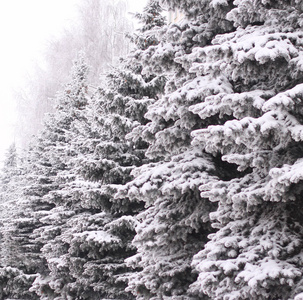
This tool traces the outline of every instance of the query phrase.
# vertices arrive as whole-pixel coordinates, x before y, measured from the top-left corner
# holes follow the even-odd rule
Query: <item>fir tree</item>
[[[198,294],[205,293],[213,299],[293,299],[295,294],[302,291],[302,237],[303,229],[301,209],[302,205],[301,194],[302,185],[300,168],[302,145],[300,138],[301,126],[301,108],[302,70],[300,65],[302,20],[301,13],[301,4],[295,2],[279,1],[275,3],[258,1],[237,1],[224,18],[233,23],[234,28],[232,32],[216,36],[209,47],[198,48],[184,60],[193,65],[190,71],[197,75],[225,76],[231,88],[230,92],[211,96],[204,99],[203,103],[191,107],[191,111],[205,119],[216,115],[221,124],[193,131],[193,145],[203,145],[204,150],[214,156],[220,154],[222,162],[237,166],[242,175],[238,178],[200,186],[201,194],[219,205],[218,210],[210,216],[214,226],[217,230],[203,250],[196,255],[193,261],[193,265],[199,273],[199,278],[192,288]]]
[[[117,197],[127,196],[134,201],[143,201],[147,209],[137,216],[140,223],[137,227],[137,234],[133,242],[138,250],[138,254],[127,260],[130,265],[143,269],[131,276],[128,290],[132,291],[139,299],[182,299],[186,297],[190,299],[189,285],[196,280],[196,274],[193,274],[191,264],[193,256],[202,248],[207,240],[207,235],[214,230],[210,227],[209,213],[217,207],[199,195],[199,186],[203,183],[214,181],[219,172],[216,168],[216,160],[204,153],[201,147],[191,145],[191,131],[209,123],[203,122],[189,110],[190,106],[200,102],[201,97],[227,91],[224,78],[213,79],[208,77],[194,78],[178,59],[191,52],[204,27],[198,20],[185,20],[179,24],[172,24],[158,31],[161,42],[149,48],[142,56],[144,63],[142,71],[145,74],[165,74],[168,79],[165,86],[165,95],[150,106],[145,116],[150,122],[137,127],[127,137],[135,142],[140,135],[149,145],[146,155],[154,161],[133,171],[134,180],[118,193]]]
[[[1,240],[0,263],[0,298],[5,299],[9,298],[36,299],[35,295],[28,291],[37,275],[32,272],[30,258],[23,255],[26,255],[25,247],[30,247],[28,240],[29,231],[27,226],[28,220],[20,209],[19,206],[23,199],[22,190],[24,186],[23,176],[25,171],[23,162],[17,153],[15,144],[11,144],[7,152],[2,171],[1,182],[1,197],[2,201],[0,205],[1,212],[0,217],[1,226],[0,228]]]
[[[6,154],[5,160],[4,161],[4,165],[2,170],[1,183],[2,192],[6,192],[10,183],[14,177],[14,176],[19,174],[19,172],[17,162],[18,158],[15,144],[12,144],[9,148]],[[2,196],[2,202],[6,201],[5,196]]]
[[[128,136],[134,139],[140,134],[150,144],[147,155],[160,161],[132,171],[135,178],[120,194],[146,203],[147,209],[138,216],[141,221],[134,241],[139,253],[127,262],[143,269],[132,277],[129,289],[137,293],[137,299],[187,299],[191,298],[232,299],[289,299],[301,291],[302,279],[302,216],[300,212],[301,178],[300,166],[301,158],[301,67],[300,63],[301,33],[300,4],[283,1],[276,3],[260,1],[162,1],[168,8],[181,10],[186,17],[178,24],[171,24],[162,34],[161,43],[149,51],[148,62],[143,70],[150,73],[162,72],[167,74],[166,94],[152,105],[145,116],[151,122],[137,128]]]
[[[33,290],[29,291],[29,280],[33,281],[39,274],[44,274],[48,272],[46,260],[41,250],[44,245],[60,233],[61,226],[70,215],[70,211],[63,209],[64,205],[59,198],[52,196],[63,188],[64,184],[70,180],[68,173],[68,161],[75,155],[69,145],[72,138],[75,133],[73,123],[83,118],[83,111],[87,101],[87,87],[85,83],[87,68],[81,55],[74,65],[71,83],[67,85],[63,93],[58,95],[57,112],[50,115],[45,123],[44,131],[40,134],[24,156],[22,167],[23,171],[17,186],[21,187],[21,192],[11,206],[10,219],[4,226],[7,242],[2,245],[2,252],[6,254],[3,264],[6,270],[10,270],[10,280],[7,285],[11,282],[19,282],[19,288],[13,290],[11,296],[29,299],[37,299]],[[27,282],[27,286],[21,282],[21,276],[24,272]],[[66,175],[58,177],[58,173]]]
[[[59,281],[53,286],[49,288],[47,280],[43,281],[41,278],[47,277],[52,271],[52,266],[56,263],[55,259],[60,259],[60,255],[66,251],[66,247],[62,244],[60,248],[51,248],[51,246],[60,235],[64,235],[64,233],[69,227],[69,223],[76,213],[78,208],[77,203],[75,203],[65,190],[67,185],[71,182],[75,180],[75,175],[72,171],[71,161],[77,154],[73,146],[73,141],[78,133],[78,124],[86,124],[85,110],[89,99],[89,88],[87,82],[88,67],[85,61],[84,54],[80,53],[71,70],[71,81],[66,85],[64,90],[57,95],[57,102],[56,111],[48,116],[44,126],[44,130],[33,147],[29,154],[30,166],[33,170],[29,179],[29,184],[26,192],[33,210],[36,210],[35,216],[39,218],[40,224],[36,228],[34,232],[35,245],[39,245],[40,256],[42,256],[44,269],[39,270],[40,276],[37,278],[31,291],[35,291],[43,299],[54,299],[57,295],[57,286],[61,284]],[[61,282],[68,281],[69,276],[64,277],[62,273]]]
[[[108,75],[106,83],[94,92],[85,111],[87,121],[74,122],[76,130],[74,136],[69,142],[71,148],[75,150],[75,155],[69,163],[68,173],[71,180],[66,182],[62,190],[49,193],[60,199],[64,203],[68,201],[68,206],[73,213],[67,221],[61,227],[61,233],[43,247],[43,251],[47,259],[50,272],[41,276],[34,284],[33,289],[45,299],[58,297],[88,299],[110,298],[117,299],[131,299],[135,297],[129,292],[124,292],[127,285],[127,273],[135,271],[124,263],[124,259],[135,254],[136,249],[131,243],[135,233],[136,221],[134,217],[142,207],[141,203],[131,202],[128,198],[120,199],[114,199],[114,195],[121,186],[132,179],[130,173],[133,168],[144,163],[144,154],[147,144],[139,140],[135,142],[129,142],[125,137],[131,130],[141,124],[147,123],[144,117],[148,105],[162,92],[165,78],[161,76],[153,75],[145,76],[141,74],[142,68],[139,57],[141,53],[148,47],[147,43],[141,49],[141,42],[143,38],[150,38],[154,35],[146,29],[133,40],[137,46],[130,55],[121,61],[121,66],[115,69]],[[158,20],[153,27],[164,20],[157,10]],[[157,39],[153,38],[151,44],[155,44]],[[61,177],[65,172],[61,172],[56,177]]]

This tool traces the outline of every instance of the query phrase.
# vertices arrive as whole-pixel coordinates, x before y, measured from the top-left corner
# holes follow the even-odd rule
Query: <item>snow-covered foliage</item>
[[[143,26],[132,39],[135,44],[133,52],[122,60],[97,89],[91,89],[87,81],[88,68],[81,55],[74,65],[71,82],[58,97],[57,111],[49,117],[44,129],[23,160],[22,168],[16,167],[12,148],[3,179],[8,184],[1,194],[13,201],[2,203],[3,207],[19,206],[12,215],[3,213],[1,236],[2,241],[0,273],[3,297],[28,297],[44,299],[144,299],[187,300],[212,299],[216,300],[301,299],[303,290],[303,191],[303,112],[303,63],[302,6],[300,1],[214,0],[150,0],[142,14],[137,14]],[[166,25],[162,17],[160,4],[181,11],[185,17],[179,23]],[[8,193],[18,181],[22,192]],[[12,292],[19,280],[21,285]]]
[[[23,195],[22,191],[25,185],[24,181],[25,171],[23,165],[22,160],[17,153],[14,143],[8,150],[1,174],[0,197],[1,195],[0,212],[0,222],[1,226],[0,235],[1,246],[0,251],[0,299],[6,299],[9,297],[14,297],[28,299],[37,299],[37,297],[28,291],[37,275],[32,272],[35,267],[35,262],[31,261],[34,256],[35,248],[29,237],[29,234],[32,228],[33,220],[27,217],[19,206],[23,199]]]
[[[166,73],[168,77],[164,96],[150,106],[145,116],[151,121],[145,125],[137,127],[128,137],[133,140],[140,135],[150,144],[146,155],[161,162],[142,167],[132,172],[135,177],[120,193],[145,202],[147,209],[138,216],[140,222],[134,242],[140,252],[127,263],[140,266],[143,270],[131,276],[130,289],[136,290],[138,299],[151,299],[184,297],[220,299],[263,299],[276,298],[289,299],[302,290],[302,212],[302,178],[301,172],[302,156],[301,129],[302,125],[301,86],[302,70],[300,61],[302,40],[300,12],[302,4],[281,1],[274,4],[268,1],[234,1],[234,5],[229,1],[168,1],[161,1],[172,8],[181,10],[187,17],[178,24],[173,24],[162,30],[161,43],[149,51],[149,65],[142,70],[149,74],[160,71]],[[185,208],[193,207],[199,211],[199,219],[191,212],[185,215]],[[189,273],[181,280],[186,268],[197,274],[197,279]],[[196,231],[195,240],[189,238],[192,231]],[[197,252],[190,241],[202,250]],[[191,244],[189,253],[183,250]],[[210,223],[214,233],[205,225]],[[204,168],[203,174],[195,173]],[[196,154],[191,161],[192,150]],[[191,167],[182,166],[186,162]],[[200,195],[194,191],[200,190]]]
[[[9,148],[5,156],[5,158],[1,172],[0,177],[0,204],[11,202],[18,199],[20,195],[19,194],[21,189],[19,180],[22,175],[23,171],[21,165],[21,160],[17,153],[15,144],[12,144]],[[1,210],[1,214],[5,214],[5,210]]]
[[[141,49],[140,42],[145,37],[152,37],[153,33],[147,29],[142,31],[133,39],[136,47],[130,56],[121,61],[121,66],[109,74],[105,84],[94,90],[87,83],[87,68],[81,56],[75,63],[72,73],[72,80],[57,97],[57,111],[50,116],[45,126],[44,135],[40,139],[43,144],[49,142],[48,136],[52,138],[51,148],[44,156],[51,158],[48,165],[41,165],[41,171],[51,165],[55,170],[47,176],[55,184],[38,197],[52,209],[43,211],[43,215],[39,215],[40,227],[35,229],[35,240],[40,246],[42,256],[46,261],[47,268],[41,271],[30,290],[39,295],[41,299],[73,298],[90,299],[110,298],[121,299],[131,299],[135,297],[129,292],[125,292],[129,273],[137,270],[127,266],[124,260],[136,252],[135,246],[131,245],[137,222],[134,217],[142,208],[142,203],[130,202],[128,198],[114,200],[114,195],[119,187],[133,178],[130,174],[133,167],[143,165],[146,144],[140,140],[131,143],[124,137],[137,126],[146,123],[144,116],[148,106],[163,89],[165,78],[158,75],[142,76],[142,64],[138,57],[148,46]]]
[[[49,191],[44,197],[45,201],[51,204],[53,208],[39,220],[45,225],[36,230],[37,241],[42,243],[41,251],[47,262],[48,271],[42,272],[35,281],[31,290],[39,295],[41,299],[56,299],[62,297],[66,298],[97,299],[104,297],[128,298],[124,293],[125,283],[118,275],[125,270],[124,256],[129,252],[133,253],[133,248],[128,248],[126,241],[133,229],[134,224],[131,219],[114,220],[110,212],[110,194],[106,195],[103,202],[100,197],[106,188],[100,186],[104,175],[105,179],[108,174],[102,174],[102,167],[109,170],[113,165],[108,168],[106,161],[109,161],[109,157],[103,159],[102,163],[90,169],[90,175],[86,177],[86,168],[85,164],[89,164],[91,154],[95,153],[96,147],[94,143],[102,137],[94,128],[90,122],[94,121],[88,113],[90,105],[95,105],[86,82],[87,76],[87,67],[81,57],[74,65],[71,84],[67,86],[62,95],[59,94],[58,112],[54,114],[58,123],[62,124],[61,130],[64,136],[56,142],[56,156],[65,159],[63,168],[56,173],[55,178],[58,188]],[[97,213],[100,209],[108,213]],[[49,130],[50,134],[54,134],[54,130]],[[84,155],[88,159],[83,161]]]
[[[194,256],[192,264],[199,276],[196,282],[191,285],[191,292],[198,296],[206,293],[211,299],[288,299],[302,288],[301,280],[303,263],[301,250],[303,227],[301,209],[302,205],[301,196],[302,186],[300,166],[302,147],[300,135],[302,123],[301,108],[301,83],[302,71],[300,62],[302,37],[301,33],[300,4],[289,4],[283,1],[273,4],[263,1],[234,1],[235,6],[229,10],[224,18],[232,23],[234,28],[231,32],[221,33],[212,38],[208,46],[197,45],[192,52],[175,59],[196,78],[224,78],[225,91],[202,96],[199,103],[191,105],[189,110],[200,117],[205,122],[210,121],[209,125],[196,129],[191,132],[193,146],[198,146],[208,153],[226,163],[225,168],[237,164],[239,175],[228,178],[199,185],[202,196],[219,205],[218,209],[210,215],[212,226],[218,230],[209,236],[209,241],[201,251]],[[219,9],[228,7],[227,1],[222,2],[206,1],[210,7],[215,5]]]

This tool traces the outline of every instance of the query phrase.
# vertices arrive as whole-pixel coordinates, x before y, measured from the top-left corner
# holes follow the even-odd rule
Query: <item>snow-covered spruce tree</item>
[[[150,51],[149,64],[144,70],[149,73],[166,68],[170,78],[166,86],[166,95],[149,108],[146,117],[152,121],[145,126],[136,128],[129,136],[134,138],[140,133],[150,144],[147,156],[164,158],[162,162],[139,168],[132,173],[137,177],[121,194],[127,194],[130,198],[145,201],[148,209],[137,217],[143,219],[138,227],[134,243],[140,252],[128,262],[144,268],[131,279],[129,290],[137,291],[138,299],[179,299],[186,297],[220,299],[289,299],[302,290],[302,177],[301,173],[302,147],[301,137],[302,127],[302,68],[301,62],[302,32],[301,3],[285,1],[177,1],[161,1],[171,9],[179,9],[186,16],[181,22],[168,28],[159,45]],[[209,215],[214,232],[205,238],[210,231],[207,225],[208,215],[217,204],[219,209]]]
[[[174,60],[176,64],[181,64],[187,74],[174,93],[168,94],[155,104],[146,115],[152,121],[145,130],[154,133],[148,155],[161,154],[171,160],[166,169],[157,165],[153,168],[137,170],[138,177],[134,183],[129,185],[128,194],[145,200],[151,207],[141,215],[143,219],[134,241],[139,250],[138,262],[144,269],[133,281],[133,286],[146,297],[167,297],[177,294],[184,296],[189,294],[199,299],[206,297],[213,299],[291,299],[302,290],[303,243],[302,192],[302,51],[302,4],[298,1],[168,1],[163,1],[171,8],[178,8],[184,13],[185,19],[180,25],[186,23],[189,29],[180,36],[179,44],[185,43],[195,46],[176,53]],[[184,233],[203,220],[200,215],[197,219],[183,217],[176,204],[168,206],[176,196],[165,197],[166,193],[180,189],[183,193],[185,187],[200,189],[202,198],[188,197],[182,207],[184,212],[196,200],[200,205],[203,197],[218,205],[218,209],[210,215],[213,228],[217,230],[203,248],[203,236],[199,230],[196,239],[202,241],[192,253],[201,246],[201,251],[194,256],[192,266],[199,275],[187,293],[181,290],[172,290],[176,280],[173,273],[181,264],[169,265],[172,255],[176,255],[178,246],[184,251],[189,244]],[[189,149],[196,149],[195,159],[200,156],[210,161],[216,177],[209,178],[212,169],[195,161],[178,175],[176,171],[182,164],[172,163],[179,157],[190,160]],[[176,231],[177,223],[183,232],[182,239],[178,240]],[[186,175],[183,186],[173,181],[174,176],[179,180]],[[195,174],[203,165],[207,175]],[[204,203],[198,211],[208,213]],[[190,253],[186,253],[186,262],[190,260]],[[169,126],[164,123],[170,121]]]
[[[1,180],[0,185],[1,183],[0,198],[0,203],[2,203],[9,200],[8,198],[10,194],[10,190],[11,182],[14,180],[15,176],[19,175],[20,171],[19,173],[17,162],[18,158],[17,157],[17,153],[15,144],[13,143],[8,149],[5,158],[3,167],[1,171]]]
[[[127,274],[135,270],[126,266],[125,259],[135,254],[136,248],[130,244],[135,234],[134,228],[136,223],[134,217],[142,208],[142,203],[130,202],[128,198],[114,199],[114,195],[120,186],[131,180],[130,172],[136,166],[141,165],[145,162],[144,155],[147,144],[141,141],[131,142],[125,139],[125,135],[138,125],[147,123],[144,117],[148,105],[163,91],[165,77],[156,75],[145,76],[141,74],[142,68],[140,61],[141,52],[158,43],[151,29],[164,24],[164,20],[160,13],[160,6],[152,10],[152,16],[143,20],[145,26],[148,22],[151,27],[142,29],[134,39],[135,48],[129,56],[121,61],[120,67],[113,70],[108,76],[105,84],[95,92],[86,110],[87,123],[77,122],[78,132],[70,143],[76,154],[70,164],[69,174],[74,178],[65,185],[64,189],[49,194],[48,196],[60,198],[63,203],[68,202],[74,213],[64,225],[64,230],[54,239],[45,245],[43,249],[49,265],[50,273],[42,275],[34,284],[33,290],[40,294],[43,299],[63,298],[96,299],[104,298],[119,299],[134,299],[132,293],[124,291],[127,285]]]
[[[20,273],[24,272],[27,279],[32,281],[38,274],[47,272],[47,267],[46,262],[41,252],[41,248],[47,241],[57,235],[60,230],[60,226],[48,218],[53,215],[56,204],[50,201],[47,197],[50,192],[62,188],[62,182],[58,182],[57,178],[57,174],[67,168],[67,162],[73,155],[72,151],[66,151],[67,145],[69,145],[71,124],[74,119],[79,119],[86,103],[85,96],[86,91],[85,80],[86,67],[81,58],[75,64],[76,74],[73,74],[73,79],[71,83],[66,86],[66,90],[59,96],[58,112],[49,116],[46,122],[44,131],[40,134],[27,152],[23,161],[23,171],[16,185],[21,185],[22,191],[19,196],[9,208],[10,210],[6,219],[10,218],[10,220],[5,222],[4,230],[7,236],[6,238],[7,242],[2,244],[2,251],[5,255],[1,262],[5,268],[4,272],[10,271],[10,281],[17,282],[18,287],[8,296],[26,299],[36,299],[37,297],[33,292],[29,293],[29,285],[25,286],[25,282]],[[43,227],[44,236],[39,235]],[[69,101],[67,101],[73,98],[73,102]],[[61,218],[64,220],[64,213]]]
[[[233,119],[220,126],[210,127],[194,132],[194,144],[204,145],[206,151],[213,154],[221,153],[223,161],[238,164],[238,169],[248,173],[241,178],[208,186],[201,187],[202,194],[219,203],[219,209],[212,217],[215,227],[219,229],[203,251],[196,256],[193,263],[200,275],[193,289],[198,293],[203,292],[216,299],[289,299],[302,290],[302,273],[303,261],[302,244],[303,240],[302,213],[302,177],[301,173],[302,149],[301,133],[302,129],[302,69],[301,64],[302,30],[301,3],[282,1],[276,3],[244,1],[238,3],[226,16],[237,28],[233,33],[216,37],[213,41],[214,45],[204,49],[198,49],[187,60],[193,62],[192,71],[198,74],[209,72],[214,74],[218,72],[227,77],[232,86],[232,93],[222,94],[207,98],[203,104],[192,107],[192,111],[204,118],[209,117],[215,113],[221,116],[228,115]]]
[[[0,257],[0,298],[3,299],[11,298],[36,299],[35,295],[29,292],[29,289],[35,279],[36,275],[31,272],[30,268],[23,263],[24,257],[23,244],[27,243],[27,238],[28,230],[16,225],[16,219],[20,220],[20,224],[23,224],[21,213],[18,206],[22,199],[22,188],[24,184],[23,179],[24,173],[22,161],[17,153],[14,143],[8,149],[1,176],[1,188],[0,219],[0,234],[1,240]]]
[[[220,159],[205,153],[199,145],[191,145],[191,132],[196,129],[205,127],[215,120],[209,119],[204,121],[188,109],[202,100],[205,96],[231,91],[224,77],[215,78],[210,76],[198,77],[188,72],[187,66],[182,65],[179,59],[192,52],[193,48],[198,45],[206,45],[217,32],[230,30],[232,26],[221,21],[221,15],[225,13],[218,11],[216,16],[211,20],[204,15],[196,18],[184,19],[180,24],[171,24],[159,31],[160,43],[149,48],[142,56],[144,64],[142,74],[154,74],[161,73],[166,74],[168,80],[165,87],[165,95],[149,107],[145,117],[151,121],[143,126],[138,126],[127,137],[134,142],[138,137],[142,137],[149,145],[147,156],[156,162],[135,169],[132,174],[136,179],[120,190],[116,198],[126,196],[135,201],[143,201],[147,209],[138,215],[139,224],[137,228],[137,234],[133,242],[139,253],[126,261],[131,265],[143,269],[131,276],[128,290],[132,292],[140,299],[191,299],[192,296],[188,290],[190,285],[196,280],[197,276],[193,271],[191,265],[193,256],[202,249],[207,240],[207,235],[213,231],[210,225],[209,213],[216,209],[216,205],[201,197],[199,190],[200,185],[215,180],[219,175],[225,178],[239,175],[235,170],[230,170],[229,174],[216,165]],[[212,21],[215,27],[211,30],[207,25],[207,21]]]
[[[76,153],[72,146],[72,141],[77,134],[77,123],[85,124],[85,109],[89,99],[88,92],[87,78],[88,68],[83,53],[79,53],[78,57],[74,62],[71,72],[71,80],[65,87],[63,91],[57,94],[56,103],[57,101],[56,111],[48,116],[45,122],[43,131],[38,137],[29,152],[28,156],[29,174],[27,179],[28,185],[25,191],[28,201],[28,205],[32,211],[32,217],[39,222],[31,235],[42,259],[42,267],[38,271],[40,275],[47,275],[50,271],[50,267],[43,249],[65,230],[66,224],[71,217],[75,215],[75,208],[77,204],[67,197],[63,198],[60,193],[70,181],[74,180],[74,176],[71,171],[70,160],[76,156]],[[48,299],[52,299],[52,289],[45,289],[40,291],[39,296],[43,295]],[[65,248],[56,250],[64,252]],[[49,254],[55,256],[57,252]],[[36,292],[33,288],[31,291]]]
[[[3,245],[7,240],[7,224],[10,220],[12,216],[12,212],[11,209],[15,206],[18,199],[20,189],[18,188],[19,182],[19,175],[21,175],[20,167],[17,162],[18,158],[16,148],[14,143],[8,149],[5,158],[1,172],[0,193],[0,203],[1,207],[0,214],[0,220],[1,244]],[[0,265],[2,266],[6,265],[5,258],[8,254],[8,249],[2,246],[0,250]]]

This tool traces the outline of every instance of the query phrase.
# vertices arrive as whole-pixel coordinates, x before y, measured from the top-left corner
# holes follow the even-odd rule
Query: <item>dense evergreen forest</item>
[[[86,54],[80,51],[74,61],[68,84],[56,94],[56,109],[46,117],[43,128],[22,153],[17,152],[14,144],[8,151],[1,178],[0,245],[0,299],[83,300],[117,299],[192,300],[303,299],[303,35],[303,4],[296,0],[150,0],[142,13],[137,14],[141,27],[131,38],[133,50],[95,86],[91,85]],[[162,13],[163,8],[172,11],[178,10],[184,17],[176,23],[167,23]]]

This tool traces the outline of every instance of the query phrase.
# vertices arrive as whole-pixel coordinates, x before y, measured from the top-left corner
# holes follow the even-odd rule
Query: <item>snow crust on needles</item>
[[[303,300],[303,293],[298,294],[297,296],[295,296],[294,300]]]
[[[98,230],[96,231],[87,231],[79,233],[74,234],[75,237],[85,237],[86,241],[90,241],[91,240],[100,243],[111,243],[116,241],[118,243],[120,240],[112,235],[104,231]]]

